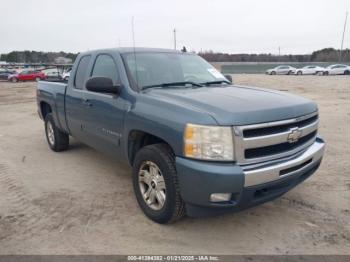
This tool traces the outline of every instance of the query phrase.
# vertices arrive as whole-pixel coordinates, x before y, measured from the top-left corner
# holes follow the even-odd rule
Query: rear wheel
[[[15,83],[19,81],[18,80],[16,77],[12,77],[14,78],[11,78],[11,82]]]
[[[50,113],[46,115],[45,120],[45,130],[47,141],[49,145],[49,146],[53,151],[58,152],[63,151],[68,149],[69,145],[69,135],[65,133],[64,133],[57,128],[55,124],[51,113]]]
[[[136,155],[133,167],[133,185],[136,198],[140,207],[146,216],[155,222],[163,224],[175,222],[185,215],[185,206],[180,195],[174,156],[170,148],[165,144],[154,144],[142,148]]]
[[[350,75],[350,71],[348,70],[347,69],[344,73],[344,75]]]
[[[330,72],[326,71],[322,74],[325,75],[329,75],[329,73]]]
[[[272,70],[271,75],[276,75],[276,73],[277,72],[273,71]]]
[[[298,71],[297,74],[298,75],[302,75],[302,71]]]

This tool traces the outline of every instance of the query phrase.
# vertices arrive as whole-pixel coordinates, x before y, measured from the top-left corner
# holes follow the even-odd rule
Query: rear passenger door
[[[113,94],[103,93],[99,93],[86,90],[85,93],[85,102],[87,103],[86,114],[85,130],[90,145],[115,157],[121,153],[120,147],[122,136],[122,132],[125,107],[125,101],[122,96],[117,96]],[[108,54],[97,54],[90,76],[91,77],[107,77],[111,79],[115,85],[120,83],[120,78],[116,62],[112,55]]]
[[[308,66],[306,70],[306,74],[314,74],[315,72],[315,68],[317,67],[313,66]]]
[[[69,80],[68,87],[66,93],[66,99],[65,103],[66,113],[66,120],[70,133],[81,141],[86,143],[88,138],[85,134],[84,129],[85,128],[83,124],[86,120],[87,110],[86,104],[84,103],[85,99],[85,82],[88,75],[88,70],[90,67],[91,57],[90,55],[82,56],[78,62],[78,65],[75,71],[74,77]]]

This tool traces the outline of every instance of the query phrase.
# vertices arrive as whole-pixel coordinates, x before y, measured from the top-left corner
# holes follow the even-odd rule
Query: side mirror
[[[233,80],[231,75],[224,75],[227,80],[232,83],[233,83]]]
[[[85,85],[86,89],[93,92],[104,93],[109,93],[119,95],[121,91],[122,88],[121,85],[114,85],[112,79],[111,79],[107,77],[92,77],[90,78],[89,78]]]

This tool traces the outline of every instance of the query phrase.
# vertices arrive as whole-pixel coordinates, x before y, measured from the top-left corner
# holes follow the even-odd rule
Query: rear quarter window
[[[87,71],[91,58],[91,56],[83,56],[80,60],[78,66],[74,82],[74,87],[77,89],[83,89],[85,81],[87,75]]]

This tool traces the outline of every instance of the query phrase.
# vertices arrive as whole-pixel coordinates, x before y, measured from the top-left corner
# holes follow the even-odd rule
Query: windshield
[[[193,54],[156,52],[149,52],[145,53],[127,53],[122,55],[124,59],[132,78],[132,81],[140,88],[148,86],[160,85],[166,83],[181,83],[185,82],[202,83],[216,81],[227,81],[225,77],[205,60],[198,56]]]

